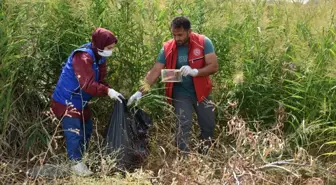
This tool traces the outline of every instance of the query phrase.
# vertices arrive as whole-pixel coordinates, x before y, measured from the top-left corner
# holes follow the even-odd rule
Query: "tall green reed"
[[[1,59],[0,88],[1,133],[3,137],[12,130],[19,130],[23,139],[29,141],[28,147],[47,138],[48,133],[42,130],[42,124],[48,125],[48,120],[44,119],[42,112],[48,109],[51,93],[58,79],[62,64],[73,49],[90,40],[90,33],[97,27],[104,27],[113,31],[119,39],[114,55],[108,62],[109,73],[107,79],[111,86],[129,97],[140,86],[140,81],[155,62],[163,42],[171,38],[169,27],[171,19],[178,15],[184,15],[190,18],[193,30],[209,37],[214,44],[220,68],[219,72],[212,77],[214,83],[213,100],[218,106],[216,113],[219,127],[224,127],[230,114],[238,115],[251,122],[257,121],[262,122],[265,127],[272,126],[277,120],[278,108],[285,108],[285,130],[290,140],[297,145],[308,146],[335,140],[335,122],[335,92],[335,70],[331,67],[335,58],[335,29],[332,10],[325,4],[313,5],[287,4],[268,4],[261,0],[256,3],[235,1],[202,1],[198,0],[178,1],[129,1],[119,0],[113,1],[101,0],[87,1],[49,0],[47,1],[2,1],[0,16],[0,55]],[[152,93],[141,106],[146,107],[158,121],[163,118],[165,109],[162,104],[154,104],[155,100],[162,102],[163,84],[158,82],[153,88]],[[92,109],[97,122],[106,123],[113,104],[107,97],[93,100]],[[237,102],[237,107],[230,107],[228,101]],[[319,137],[327,133],[328,137]]]

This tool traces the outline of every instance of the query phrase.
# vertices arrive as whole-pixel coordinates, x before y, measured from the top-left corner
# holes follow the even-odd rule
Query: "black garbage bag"
[[[117,151],[117,168],[121,170],[132,171],[136,168],[139,168],[144,161],[149,155],[149,129],[152,125],[152,121],[146,112],[141,109],[137,108],[133,108],[129,109],[126,105],[128,100],[123,100],[123,103],[116,101],[113,112],[112,113],[105,133],[104,148],[104,155],[115,155]]]

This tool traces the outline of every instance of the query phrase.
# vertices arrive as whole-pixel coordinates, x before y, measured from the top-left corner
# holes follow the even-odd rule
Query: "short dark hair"
[[[184,28],[185,30],[189,30],[191,28],[191,24],[188,18],[187,18],[183,16],[180,16],[176,17],[172,20],[171,25],[171,29],[178,28]]]

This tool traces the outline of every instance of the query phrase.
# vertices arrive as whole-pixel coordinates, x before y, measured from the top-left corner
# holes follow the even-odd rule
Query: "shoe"
[[[82,176],[89,176],[93,174],[93,172],[89,170],[89,169],[83,162],[79,162],[78,164],[71,166],[71,170],[75,175]]]
[[[202,154],[203,155],[207,155],[212,145],[212,144],[211,140],[202,140],[200,146],[198,148],[198,153]]]

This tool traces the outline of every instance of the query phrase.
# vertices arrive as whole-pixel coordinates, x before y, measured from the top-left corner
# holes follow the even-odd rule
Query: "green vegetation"
[[[95,118],[94,124],[97,131],[93,137],[88,157],[92,168],[97,169],[97,175],[91,178],[70,177],[57,179],[57,183],[84,184],[149,184],[153,182],[164,184],[184,183],[189,184],[252,184],[270,184],[275,183],[286,184],[336,184],[336,122],[336,48],[335,1],[329,0],[306,4],[294,3],[276,3],[210,0],[186,0],[182,1],[154,0],[112,0],[94,0],[90,1],[68,0],[0,0],[0,173],[0,177],[5,184],[22,183],[25,179],[25,171],[34,166],[44,163],[62,164],[66,162],[64,143],[58,121],[53,118],[48,111],[51,94],[59,76],[62,64],[73,49],[90,40],[91,32],[97,27],[104,27],[113,31],[119,38],[116,51],[108,63],[109,71],[107,80],[112,87],[128,97],[139,87],[142,78],[154,63],[163,42],[171,38],[169,27],[171,19],[178,15],[189,16],[194,31],[208,36],[214,44],[220,68],[219,72],[211,77],[214,83],[213,101],[216,105],[217,126],[216,131],[216,144],[208,155],[202,156],[196,154],[185,160],[177,158],[173,142],[174,115],[170,112],[170,108],[162,101],[163,83],[157,83],[150,95],[139,104],[150,113],[155,123],[152,133],[152,154],[144,166],[144,170],[129,174],[126,178],[110,175],[101,168],[105,160],[98,155],[104,127],[108,121],[113,105],[109,98],[93,99],[91,106]],[[31,180],[45,183],[50,182],[42,178]]]

